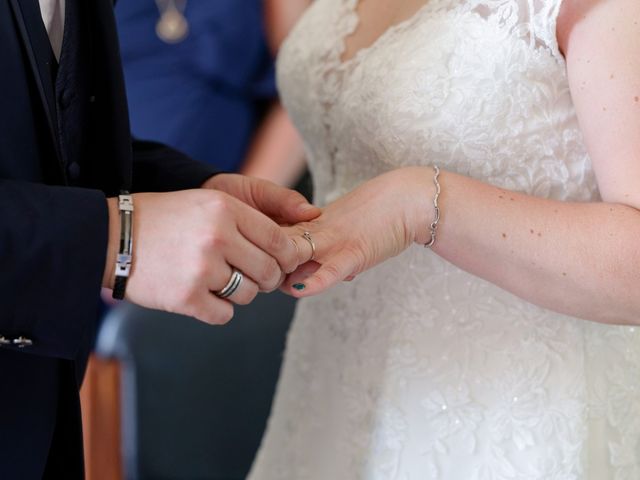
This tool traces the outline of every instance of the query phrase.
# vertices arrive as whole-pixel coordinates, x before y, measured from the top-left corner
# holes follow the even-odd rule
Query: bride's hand
[[[433,199],[435,190],[433,181],[434,171],[429,167],[408,167],[391,171],[370,180],[326,207],[317,219],[286,228],[287,232],[298,247],[300,267],[286,279],[281,290],[297,297],[316,295],[342,281],[351,279],[360,273],[400,253],[415,242],[424,244],[430,239],[429,226],[434,217]],[[304,238],[304,232],[308,232],[315,248],[314,261],[309,261],[312,256],[312,246],[310,241]]]

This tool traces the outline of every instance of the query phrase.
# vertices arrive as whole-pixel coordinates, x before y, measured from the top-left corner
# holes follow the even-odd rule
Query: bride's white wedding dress
[[[574,319],[539,308],[453,266],[427,250],[416,245],[398,257],[321,296],[301,301],[289,336],[286,357],[268,430],[249,479],[254,480],[475,480],[640,480],[640,336],[635,328],[606,326]],[[396,26],[350,60],[341,62],[345,38],[357,28],[356,0],[315,0],[281,50],[278,75],[283,101],[304,138],[315,182],[317,203],[326,204],[370,178],[396,167],[430,163],[504,188],[560,200],[589,201],[599,196],[572,103],[563,58],[557,48],[555,26],[560,0],[430,0],[412,18]]]

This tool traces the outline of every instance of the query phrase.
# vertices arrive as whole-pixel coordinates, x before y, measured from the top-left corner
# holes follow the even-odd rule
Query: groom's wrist
[[[115,281],[115,270],[114,266],[116,262],[119,243],[120,222],[117,197],[107,198],[108,216],[108,234],[107,249],[105,261],[105,266],[103,274],[102,286],[106,288],[112,289]]]

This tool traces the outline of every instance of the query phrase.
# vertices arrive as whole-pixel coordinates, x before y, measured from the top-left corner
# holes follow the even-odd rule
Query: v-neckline
[[[388,38],[392,37],[399,31],[413,24],[419,20],[422,15],[435,0],[428,0],[411,15],[405,19],[391,25],[367,46],[359,48],[353,55],[348,58],[344,59],[344,55],[347,49],[347,39],[353,35],[358,29],[361,23],[360,15],[358,9],[362,0],[342,0],[349,2],[345,14],[353,19],[351,27],[340,39],[340,50],[337,60],[339,69],[347,69],[353,64],[357,63],[361,58],[380,47]]]

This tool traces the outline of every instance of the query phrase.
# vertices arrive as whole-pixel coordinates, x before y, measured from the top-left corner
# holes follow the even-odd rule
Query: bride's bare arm
[[[549,200],[503,190],[454,173],[442,172],[441,219],[434,251],[460,268],[486,279],[533,303],[560,312],[604,323],[640,324],[640,3],[636,0],[565,0],[558,29],[558,38],[566,58],[574,103],[596,173],[603,201],[598,203],[572,203]],[[288,283],[299,283],[298,290],[288,287],[297,296],[312,295],[399,252],[412,242],[425,243],[428,238],[428,224],[432,219],[433,171],[426,167],[412,167],[394,171],[376,178],[328,207],[318,221],[296,228],[310,230],[317,244],[320,269],[301,282],[300,274]],[[302,255],[309,255],[307,241],[298,241]]]

